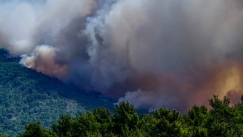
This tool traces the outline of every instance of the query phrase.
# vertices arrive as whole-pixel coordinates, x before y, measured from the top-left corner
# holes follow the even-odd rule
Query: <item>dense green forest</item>
[[[176,110],[172,110],[165,108],[161,108],[152,112],[153,113],[138,115],[133,106],[126,102],[122,102],[114,107],[114,113],[111,113],[107,108],[97,108],[90,112],[83,114],[77,115],[73,117],[69,115],[62,115],[57,122],[52,124],[50,128],[44,128],[39,122],[27,124],[25,127],[25,131],[18,136],[21,137],[102,137],[100,136],[108,137],[239,137],[243,136],[243,95],[242,98],[242,103],[239,103],[233,106],[229,106],[230,102],[230,99],[226,97],[222,100],[219,99],[217,95],[208,101],[211,107],[209,110],[204,106],[198,106],[194,105],[186,114],[180,114],[180,112]]]
[[[18,63],[19,58],[14,58],[10,56],[5,50],[0,50],[0,132],[6,134],[11,137],[12,136],[16,136],[25,129],[24,127],[27,123],[41,121],[41,123],[44,127],[48,127],[52,122],[57,121],[59,116],[63,114],[68,114],[72,116],[76,114],[84,113],[88,110],[92,110],[94,108],[104,106],[104,107],[113,108],[112,100],[109,99],[100,94],[93,92],[85,92],[84,90],[72,88],[56,79],[42,74],[35,71],[27,68]]]

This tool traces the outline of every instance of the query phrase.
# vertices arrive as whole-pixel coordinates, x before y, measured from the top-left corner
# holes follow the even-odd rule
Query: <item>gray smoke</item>
[[[26,0],[14,0],[6,1],[0,0],[0,45],[9,50],[12,55],[22,55],[21,63],[28,67],[57,78],[66,82],[70,82],[79,86],[84,87],[88,90],[95,90],[114,97],[118,97],[120,101],[128,101],[138,108],[147,108],[152,110],[161,107],[172,107],[185,110],[195,104],[207,104],[207,100],[215,93],[221,96],[230,95],[234,101],[243,91],[242,80],[243,70],[242,64],[243,42],[243,3],[239,0],[179,0],[75,0],[71,1],[63,0],[38,0],[34,2]]]

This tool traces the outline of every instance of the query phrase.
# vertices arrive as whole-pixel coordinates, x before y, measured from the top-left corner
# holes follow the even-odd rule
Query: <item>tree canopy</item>
[[[213,96],[213,98],[209,100],[210,110],[205,106],[200,106],[194,105],[186,114],[182,114],[177,110],[171,110],[167,108],[161,108],[150,113],[146,113],[139,115],[133,106],[127,102],[122,102],[114,107],[114,113],[111,113],[107,108],[97,108],[84,114],[76,115],[74,118],[69,115],[62,115],[57,122],[52,124],[51,128],[45,128],[40,125],[40,123],[31,123],[26,126],[24,132],[19,135],[19,137],[31,137],[29,136],[42,137],[54,136],[61,137],[124,137],[122,136],[131,137],[147,137],[151,136],[160,137],[238,137],[243,136],[243,103],[239,103],[233,106],[230,106],[230,99],[226,97],[221,101],[217,96]]]

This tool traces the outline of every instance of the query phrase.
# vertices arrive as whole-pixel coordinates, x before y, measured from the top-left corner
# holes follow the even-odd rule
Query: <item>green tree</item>
[[[130,131],[135,131],[137,129],[139,118],[137,113],[134,107],[127,102],[122,102],[115,106],[114,111],[115,112],[114,117],[114,124],[115,122],[114,129],[114,133],[120,135],[125,135]]]
[[[207,135],[207,129],[205,128],[208,117],[208,112],[206,107],[204,106],[199,107],[199,106],[194,105],[191,110],[188,111],[187,121],[189,126],[192,128],[192,136],[195,137],[206,137]]]
[[[57,135],[53,132],[49,130],[44,129],[39,122],[37,123],[31,123],[26,125],[25,128],[25,132],[19,135],[19,137],[57,137]]]
[[[53,123],[52,126],[52,130],[60,137],[70,137],[73,132],[74,132],[73,129],[73,122],[70,115],[61,115],[58,121],[58,123]]]
[[[214,95],[213,97],[214,98],[209,100],[209,103],[212,108],[209,112],[210,116],[207,123],[208,133],[209,136],[220,137],[239,136],[239,128],[236,123],[237,123],[236,119],[237,113],[236,113],[234,108],[229,106],[230,102],[230,99],[226,97],[222,100],[219,99],[218,96]]]
[[[175,110],[171,111],[169,109],[165,108],[161,108],[159,109],[154,111],[153,114],[157,121],[156,124],[156,130],[155,128],[153,136],[168,137],[176,137],[183,136],[182,133],[182,129],[181,131],[182,126],[180,120],[179,122],[180,115],[179,111]]]
[[[101,135],[105,137],[105,136],[109,137],[112,132],[112,129],[114,125],[114,123],[113,123],[111,114],[109,110],[105,108],[98,108],[96,109],[95,109],[92,111],[94,116],[95,116],[96,121],[99,123],[99,131],[101,134]]]
[[[78,137],[81,136],[85,137],[89,135],[99,133],[100,135],[99,130],[100,124],[97,122],[95,117],[93,113],[92,112],[88,112],[85,114],[77,115],[74,120],[74,124],[73,127],[75,132],[73,134],[74,137]]]

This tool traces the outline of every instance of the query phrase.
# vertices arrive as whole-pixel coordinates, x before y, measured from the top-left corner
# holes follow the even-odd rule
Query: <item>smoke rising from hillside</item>
[[[28,67],[57,78],[63,81],[72,83],[90,90],[95,90],[119,98],[119,101],[128,101],[139,108],[147,108],[152,110],[161,107],[171,107],[186,110],[194,104],[208,104],[208,100],[214,93],[222,97],[227,95],[233,99],[233,103],[237,102],[243,92],[243,22],[243,3],[239,0],[179,0],[75,0],[71,1],[63,0],[47,0],[31,2],[26,0],[14,0],[6,1],[0,0],[0,45],[9,50],[11,54],[22,56],[21,63]]]

